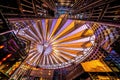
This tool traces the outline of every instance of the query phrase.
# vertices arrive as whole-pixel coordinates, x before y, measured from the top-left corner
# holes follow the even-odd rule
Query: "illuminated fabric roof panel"
[[[91,29],[88,29],[88,23],[87,25],[84,21],[76,20],[72,20],[60,18],[58,19],[49,19],[33,20],[29,20],[17,22],[13,22],[15,27],[23,27],[19,29],[19,31],[16,30],[15,32],[18,36],[29,40],[30,42],[31,40],[30,50],[28,56],[25,61],[26,61],[26,63],[31,65],[34,66],[50,69],[53,69],[66,67],[72,65],[73,62],[78,63],[82,61],[91,54],[88,51],[90,50],[94,43],[94,41],[93,39],[95,38]]]
[[[81,63],[82,66],[85,72],[112,72],[112,70],[103,62],[99,60],[94,60],[90,61]]]

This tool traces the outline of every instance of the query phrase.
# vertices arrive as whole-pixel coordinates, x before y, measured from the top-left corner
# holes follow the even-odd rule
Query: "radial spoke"
[[[25,35],[18,34],[19,37],[23,38],[27,39],[26,38],[30,40],[31,41],[36,42],[36,40],[29,35],[25,34]]]
[[[36,29],[37,27],[36,26],[36,22],[32,21],[30,21],[29,26],[30,31],[31,29],[31,33],[32,31],[34,35],[38,36]]]
[[[64,25],[61,29],[60,27],[60,29],[55,36],[55,37],[59,35],[67,26],[71,24],[72,20],[68,20]]]
[[[67,57],[61,53],[61,54],[58,55],[62,57],[64,58],[64,59],[68,61],[70,58]]]
[[[52,65],[54,64],[53,60],[52,59],[51,55],[50,54],[49,58]]]
[[[33,33],[30,29],[29,31],[31,36],[32,35],[37,41],[41,42],[42,41],[38,38],[39,37],[35,35],[34,32]]]
[[[38,31],[42,41],[43,43],[43,39],[42,30],[42,24],[41,20],[38,20],[37,23],[38,27]]]
[[[55,40],[61,36],[74,27],[74,22],[72,22],[68,27],[67,25],[67,29],[66,27],[58,36],[57,34],[57,38],[56,36],[53,40]]]
[[[46,56],[46,61],[47,65],[51,64],[49,62],[49,58],[50,57]]]
[[[37,61],[36,62],[36,66],[39,66],[41,60],[42,54],[40,54],[39,56],[38,54],[38,59],[36,59]]]
[[[37,54],[35,54],[29,59],[29,63],[32,64],[33,64],[34,61],[37,56]]]
[[[47,41],[49,41],[50,31],[52,24],[52,19],[47,20],[49,19],[46,20],[47,33]]]
[[[56,42],[59,40],[61,40],[67,37],[69,37],[75,34],[77,34],[81,32],[83,30],[87,29],[86,25],[84,25],[82,26],[70,33],[62,37],[55,41]]]
[[[83,51],[85,49],[83,48],[74,48],[70,47],[72,48],[64,47],[59,47],[61,48],[70,50],[74,50]]]
[[[90,37],[87,37],[83,38],[71,41],[63,42],[60,44],[70,44],[82,42],[86,42],[90,40]]]
[[[32,33],[26,30],[25,33],[29,36],[33,38],[37,41],[39,41]]]
[[[45,20],[42,20],[42,30],[44,41],[46,41],[46,37],[47,31],[46,32],[47,28],[46,30]]]
[[[78,56],[71,53],[64,51],[61,50],[59,51],[70,56],[74,57]]]
[[[67,20],[67,18],[63,18],[55,33],[54,38],[60,34],[69,24],[70,26],[70,22],[71,24],[72,20]]]
[[[37,28],[36,25],[36,21],[29,21],[28,25],[29,23],[29,30],[30,28],[29,32],[30,32],[37,38],[35,39],[41,40],[41,39],[38,35],[36,28]]]
[[[37,37],[41,40],[42,40],[42,37],[38,29],[39,29],[37,23],[37,21],[33,23],[31,27]]]
[[[43,57],[45,56],[41,55],[39,59],[39,65],[40,67],[43,63]]]
[[[56,45],[58,44],[52,46],[57,47],[67,47],[70,48],[68,47],[73,48],[71,47],[76,48],[83,47],[84,48],[93,46],[91,45],[93,44],[89,41],[87,42],[82,42],[70,44],[60,44]]]
[[[57,64],[59,63],[57,59],[56,59],[54,55],[51,55],[52,58],[56,65]]]
[[[58,54],[61,54],[58,52],[54,51],[55,54],[53,54],[59,61],[63,63],[65,61],[59,57],[58,58]]]
[[[52,37],[60,24],[62,20],[63,19],[57,19],[57,22],[56,23],[50,36],[50,39]]]
[[[48,40],[50,40],[52,32],[57,21],[56,19],[53,19],[52,25],[50,30],[50,34]]]
[[[43,56],[42,66],[43,65],[45,65],[45,60],[46,56]]]
[[[41,55],[41,54],[38,53],[33,63],[33,64],[37,66],[38,64],[37,63],[39,62],[37,62],[39,59]]]

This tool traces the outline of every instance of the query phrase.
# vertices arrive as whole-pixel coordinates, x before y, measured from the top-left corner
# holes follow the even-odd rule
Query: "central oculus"
[[[45,55],[50,55],[48,54],[52,53],[52,46],[47,42],[43,43],[45,44],[39,44],[37,45],[37,49],[39,53]]]

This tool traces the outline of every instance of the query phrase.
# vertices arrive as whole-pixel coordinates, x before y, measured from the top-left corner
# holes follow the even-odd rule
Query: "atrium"
[[[0,80],[119,80],[120,78],[120,20],[120,5],[119,0],[0,0]]]

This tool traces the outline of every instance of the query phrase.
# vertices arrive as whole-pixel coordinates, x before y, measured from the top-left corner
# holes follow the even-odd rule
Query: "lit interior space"
[[[120,5],[119,0],[0,0],[0,80],[120,80]]]

